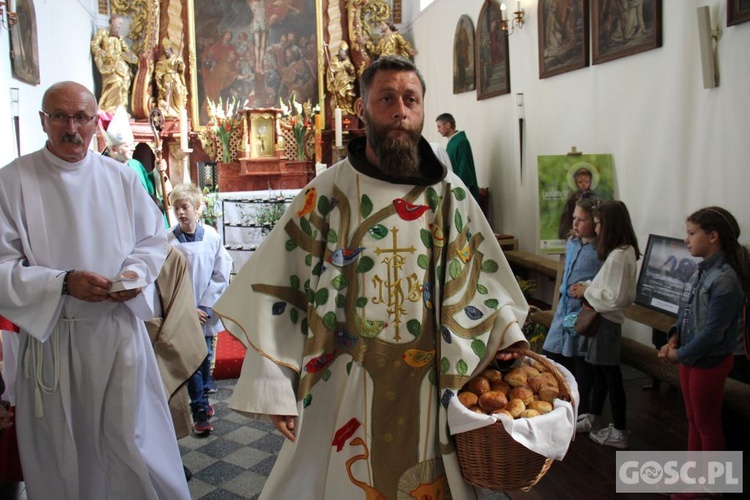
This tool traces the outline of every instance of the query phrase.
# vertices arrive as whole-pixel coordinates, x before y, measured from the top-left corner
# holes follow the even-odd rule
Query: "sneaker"
[[[210,418],[214,416],[215,412],[214,407],[210,404],[207,405],[206,413],[208,418]]]
[[[208,394],[216,394],[218,391],[218,389],[214,387],[213,387],[211,388],[210,388],[205,391],[207,395]]]
[[[591,431],[596,416],[586,413],[578,416],[576,424],[576,433],[587,433]]]
[[[609,426],[598,431],[589,433],[589,437],[595,442],[601,445],[608,446],[620,449],[629,449],[629,441],[627,431],[621,431],[615,428],[613,424],[609,424]]]
[[[195,414],[194,419],[194,429],[197,434],[202,435],[208,435],[213,429],[212,425],[210,424],[208,416],[205,410],[200,410]]]

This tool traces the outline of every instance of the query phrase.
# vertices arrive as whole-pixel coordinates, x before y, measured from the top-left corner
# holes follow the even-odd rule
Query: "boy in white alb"
[[[209,434],[212,429],[209,419],[214,414],[208,400],[208,384],[211,379],[211,367],[213,356],[213,338],[222,329],[221,323],[211,309],[216,301],[227,287],[232,264],[231,258],[224,248],[215,228],[198,223],[202,200],[202,195],[199,189],[191,184],[180,184],[170,193],[169,198],[179,224],[168,232],[168,241],[185,255],[187,260],[195,297],[198,317],[202,326],[209,354],[200,367],[188,382],[191,408],[196,434]]]

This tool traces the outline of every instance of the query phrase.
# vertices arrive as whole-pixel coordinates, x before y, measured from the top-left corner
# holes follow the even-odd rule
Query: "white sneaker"
[[[591,431],[595,418],[594,414],[585,413],[578,416],[576,424],[576,433],[587,433]]]
[[[609,426],[598,431],[589,433],[589,437],[595,442],[601,445],[608,446],[620,449],[628,449],[629,447],[628,431],[621,431],[615,428],[613,424],[609,424]]]

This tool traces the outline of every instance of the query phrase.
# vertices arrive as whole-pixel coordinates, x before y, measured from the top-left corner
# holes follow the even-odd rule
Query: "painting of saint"
[[[18,23],[11,28],[12,64],[13,78],[35,85],[40,84],[40,75],[38,51],[36,18],[33,0],[16,0],[16,11],[18,15]]]

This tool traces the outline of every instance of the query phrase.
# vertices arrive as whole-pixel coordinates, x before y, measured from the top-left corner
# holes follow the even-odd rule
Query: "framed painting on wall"
[[[462,15],[458,22],[454,38],[453,61],[453,93],[456,94],[475,90],[475,69],[474,48],[475,32],[474,25],[471,19],[468,15]]]
[[[16,11],[18,15],[18,22],[10,29],[12,51],[11,56],[13,77],[30,84],[36,85],[40,84],[40,75],[38,50],[36,16],[33,0],[16,0]]]
[[[539,28],[538,32],[539,46],[539,74],[541,79],[589,66],[589,0],[571,0],[566,8],[561,8],[559,0],[540,0],[538,6]]]
[[[604,0],[592,0],[592,22],[593,64],[598,64],[654,49],[662,46],[662,0],[641,0],[630,2],[623,2]]]
[[[510,73],[508,43],[508,36],[502,28],[502,21],[500,5],[496,0],[486,0],[481,9],[477,26],[475,48],[475,60],[477,61],[476,82],[477,98],[480,100],[499,95],[510,93]]]
[[[742,23],[750,20],[750,0],[728,0],[727,5],[727,26],[730,26]]]
[[[279,99],[289,103],[293,94],[300,103],[310,102],[314,107],[320,100],[319,77],[320,73],[318,29],[319,17],[316,7],[317,0],[288,0],[280,3],[263,0],[193,0],[190,15],[192,26],[191,40],[196,61],[191,69],[191,94],[198,97],[191,101],[193,123],[203,126],[209,121],[207,101],[217,102],[220,97],[224,102],[233,98],[251,108],[279,107]]]

